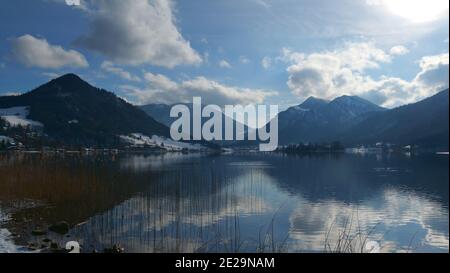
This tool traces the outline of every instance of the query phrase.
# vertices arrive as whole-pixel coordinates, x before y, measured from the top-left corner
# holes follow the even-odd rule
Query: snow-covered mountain
[[[330,101],[332,102],[311,97],[301,104],[290,108],[279,114],[279,134],[280,144],[286,144],[304,142],[311,142],[334,141],[335,137],[367,116],[377,112],[384,111],[385,109],[359,97],[353,96],[343,96]]]
[[[308,99],[304,103],[287,110],[279,114],[279,138],[282,145],[304,142],[316,143],[338,141],[347,146],[352,146],[360,144],[374,144],[378,142],[391,143],[402,145],[417,145],[428,148],[448,150],[449,127],[448,123],[449,115],[449,90],[447,89],[433,96],[413,104],[403,106],[393,109],[385,109],[359,97],[353,96],[343,96],[328,102],[312,98]]]
[[[4,109],[0,108],[0,118],[7,122],[9,126],[13,126],[14,127],[18,126],[25,127],[29,126],[34,127],[43,127],[42,123],[28,119],[29,111],[29,107],[23,106],[17,106],[19,107],[6,108]]]
[[[309,110],[315,110],[328,104],[329,102],[329,101],[313,97],[309,97],[309,98],[305,100],[302,104],[298,106],[300,109]]]
[[[108,91],[94,87],[74,74],[68,74],[51,81],[27,93],[17,96],[0,97],[0,117],[12,126],[23,125],[43,126],[44,133],[48,138],[57,143],[62,143],[66,145],[107,147],[119,145],[122,140],[119,136],[134,133],[140,133],[150,136],[156,135],[165,137],[169,137],[169,128],[150,117],[137,107],[130,104]]]
[[[330,116],[336,116],[345,121],[353,119],[370,112],[377,112],[385,110],[385,109],[379,106],[357,96],[342,96],[335,99],[328,104],[325,111],[328,111]]]

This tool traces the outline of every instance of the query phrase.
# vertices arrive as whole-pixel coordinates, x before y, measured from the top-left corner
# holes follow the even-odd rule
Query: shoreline
[[[0,211],[0,253],[23,253],[23,251],[19,251],[22,247],[14,243],[14,238],[12,237],[12,233],[7,229],[2,227],[8,220],[8,215],[5,215]]]

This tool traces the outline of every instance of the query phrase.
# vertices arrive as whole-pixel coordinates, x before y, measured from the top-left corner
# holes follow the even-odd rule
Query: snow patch
[[[294,109],[293,110],[299,111],[302,112],[309,112],[310,110],[311,109],[307,109],[300,107],[302,106],[296,106],[292,108]]]
[[[21,106],[19,107],[14,107],[10,108],[0,109],[0,117],[12,126],[15,127],[19,126],[24,127],[30,126],[33,127],[43,127],[43,124],[39,122],[28,119],[26,118],[29,114],[29,107],[25,106]]]
[[[135,133],[127,135],[121,135],[120,137],[122,140],[135,146],[142,146],[157,147],[173,151],[192,150],[198,151],[203,150],[207,150],[207,148],[199,144],[193,144],[174,141],[170,139],[154,135],[151,138],[145,135],[138,133]]]
[[[17,246],[9,239],[11,235],[11,234],[8,230],[4,229],[0,229],[0,253],[17,253],[19,250]]]
[[[13,139],[9,137],[0,135],[0,143],[6,143],[10,144],[14,143],[14,139]]]
[[[4,229],[0,228],[0,253],[15,253],[19,252],[19,248],[12,242],[11,237],[11,233],[6,229]],[[8,220],[8,215],[4,214],[0,208],[0,225],[1,225],[6,221]]]
[[[68,124],[78,124],[79,122],[79,121],[75,119],[73,120],[68,121]]]

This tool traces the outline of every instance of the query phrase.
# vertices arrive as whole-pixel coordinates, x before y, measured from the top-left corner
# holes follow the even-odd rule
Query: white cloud
[[[250,59],[249,59],[245,56],[240,56],[239,58],[239,62],[243,64],[247,64],[250,63]]]
[[[54,79],[60,77],[61,75],[57,73],[51,72],[45,72],[43,73],[42,74],[42,75],[51,79]]]
[[[66,4],[70,6],[80,6],[81,4],[81,0],[65,0]]]
[[[396,46],[395,46],[390,49],[390,54],[395,56],[396,55],[404,55],[409,53],[409,49],[404,46],[400,45]]]
[[[448,88],[449,84],[449,53],[445,53],[440,55],[430,56],[426,56],[422,58],[419,62],[421,68],[421,72],[415,77],[414,81],[424,86],[435,89],[441,89]]]
[[[369,88],[362,92],[360,95],[379,103],[387,107],[393,107],[409,103],[413,103],[426,98],[449,87],[449,53],[441,54],[440,55],[428,56],[423,57],[419,62],[420,66],[420,71],[410,82],[402,79],[383,76],[378,80],[374,80],[370,79],[370,84],[366,84]]]
[[[408,103],[413,103],[430,96],[449,87],[449,53],[440,54],[441,55],[427,56],[423,57],[419,62],[420,66],[420,71],[413,80],[407,81],[397,78],[383,77],[377,81],[373,81],[373,85],[371,89],[361,95],[369,97],[375,95],[382,99],[380,102],[385,106],[392,107]]]
[[[302,99],[313,96],[330,99],[346,94],[362,96],[378,104],[388,107],[392,107],[407,103],[411,103],[432,95],[438,91],[448,87],[448,53],[440,55],[424,57],[420,62],[420,71],[412,81],[408,81],[398,78],[383,76],[374,80],[366,71],[379,68],[381,64],[391,62],[392,56],[397,54],[388,54],[371,43],[349,43],[337,50],[306,54],[284,49],[280,59],[290,64],[287,70],[289,76],[287,84],[293,94]]]
[[[104,61],[101,66],[102,70],[116,75],[122,78],[123,79],[130,81],[138,81],[142,80],[140,78],[121,68],[116,66],[111,62],[107,61]]]
[[[271,7],[271,5],[268,0],[254,0],[255,3],[265,8],[267,8],[267,9]]]
[[[57,45],[52,45],[46,40],[37,38],[27,34],[12,40],[12,53],[15,59],[26,66],[31,67],[35,67],[51,69],[56,69],[64,67],[84,68],[89,66],[88,62],[82,54],[74,50],[66,50]]]
[[[440,65],[448,65],[449,63],[449,53],[443,53],[443,54],[431,56],[426,56],[422,58],[419,62],[421,68],[425,70],[428,70],[433,69],[439,66]]]
[[[1,92],[0,90],[0,97],[5,96],[18,96],[23,94],[24,93],[18,92]]]
[[[298,97],[303,98],[310,96],[315,96],[329,99],[340,95],[343,93],[351,93],[362,82],[366,82],[364,74],[364,70],[379,68],[379,63],[386,63],[391,61],[390,56],[383,51],[377,48],[371,43],[348,43],[344,47],[337,50],[318,53],[314,53],[307,55],[284,49],[282,59],[291,63],[287,70],[289,75],[288,85],[292,92]]]
[[[265,69],[269,69],[271,65],[272,61],[270,57],[264,57],[261,62],[262,67]]]
[[[221,60],[219,63],[219,66],[222,68],[227,68],[229,69],[233,67],[229,64],[229,62],[225,60]]]
[[[62,4],[64,4],[71,7],[72,8],[74,8],[82,10],[87,10],[87,2],[92,1],[90,0],[44,0],[46,1],[50,1]]]
[[[202,62],[202,58],[191,46],[189,42],[183,38],[176,25],[176,21],[173,14],[173,3],[169,0],[102,0],[94,1],[90,0],[87,5],[88,13],[92,20],[89,33],[77,40],[78,44],[104,55],[116,63],[121,64],[135,65],[148,64],[170,68],[180,65],[195,65]]]
[[[163,75],[159,74],[145,73],[144,79],[145,78],[150,84],[150,86],[156,90],[165,90],[171,92],[177,91],[179,88],[179,84],[171,80],[167,77]]]
[[[250,104],[259,104],[264,102],[267,97],[277,95],[277,92],[259,89],[254,89],[229,86],[222,84],[204,77],[198,77],[178,82],[174,81],[163,75],[159,74],[145,73],[144,77],[148,84],[146,88],[139,88],[131,86],[122,86],[125,92],[131,100],[138,104],[157,103],[173,104],[182,102],[186,103],[191,102],[193,97],[198,96],[202,98],[202,102],[206,104],[228,105],[241,104],[245,105]]]

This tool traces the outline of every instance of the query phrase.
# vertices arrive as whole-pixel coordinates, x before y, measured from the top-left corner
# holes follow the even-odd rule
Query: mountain
[[[344,143],[350,144],[383,142],[387,142],[405,145],[414,144],[424,147],[431,148],[440,148],[448,151],[449,135],[449,90],[447,89],[431,97],[419,102],[379,113],[369,117],[357,124],[353,126],[344,134],[341,137]]]
[[[167,126],[168,127],[172,126],[171,125],[176,119],[170,117],[170,111],[172,107],[172,105],[160,104],[150,104],[146,105],[143,105],[138,107],[151,117],[155,119],[157,121]],[[191,110],[192,106],[191,105],[187,105]]]
[[[303,109],[314,110],[326,105],[330,102],[329,101],[312,97],[310,97],[304,101],[299,107]]]
[[[119,145],[123,141],[119,136],[135,134],[139,135],[169,137],[169,127],[175,119],[169,117],[171,106],[156,104],[137,107],[130,104],[108,91],[94,87],[74,74],[68,74],[51,81],[27,93],[17,96],[0,97],[0,134],[4,139],[12,135],[25,139],[32,137],[35,144],[39,146],[39,135],[47,136],[47,140],[65,145],[107,147]],[[404,145],[415,144],[420,146],[448,150],[449,130],[449,90],[447,89],[423,101],[389,110],[383,108],[356,96],[342,96],[331,101],[327,101],[311,97],[298,106],[294,106],[279,114],[279,144],[284,145],[293,143],[308,142],[316,143],[338,141],[348,146],[359,144],[373,144],[379,142],[386,142]],[[255,145],[255,142],[224,142],[214,142],[223,145]],[[28,129],[21,130],[5,124],[20,125]],[[230,118],[221,113],[223,122]],[[191,110],[192,104],[186,104]],[[202,119],[203,123],[208,119]]]
[[[174,118],[170,117],[170,112],[173,106],[177,105],[176,104],[172,105],[160,104],[150,104],[146,105],[140,106],[139,107],[150,116],[159,122],[169,127],[170,127],[172,123],[178,119],[179,118]],[[185,105],[189,108],[191,115],[193,112],[193,104],[191,103],[181,103],[181,105]],[[230,117],[224,115],[222,111],[218,114],[222,115],[222,122],[224,125],[226,120],[231,119]],[[208,118],[202,118],[202,124],[210,119]],[[193,121],[191,116],[191,125]],[[204,105],[203,104],[202,107],[202,111],[204,107]]]
[[[94,87],[74,74],[68,74],[51,81],[27,93],[17,96],[0,97],[0,108],[4,113],[10,109],[16,109],[20,110],[16,115],[20,122],[36,122],[43,125],[44,133],[52,140],[66,144],[79,145],[89,145],[103,147],[117,144],[120,140],[118,136],[133,133],[140,133],[150,136],[155,135],[169,137],[169,129],[149,116],[144,112],[108,91]]]
[[[173,122],[179,118],[174,118],[170,117],[170,110],[175,105],[157,104],[147,104],[139,107],[151,117],[165,125],[170,128]],[[226,122],[232,121],[237,127],[237,124],[243,125],[242,124],[220,112],[221,113],[217,113],[222,116],[222,139],[226,138],[225,137],[225,128]],[[237,143],[233,141],[229,142],[230,141],[215,141],[215,143],[219,143],[223,145],[239,144],[240,145],[255,144],[251,142],[242,142]],[[190,109],[192,115],[193,109],[193,104],[185,103],[181,103],[186,106]],[[202,127],[205,122],[211,118],[202,118]],[[245,124],[244,127],[244,131],[246,135],[249,130]],[[193,121],[191,116],[191,135],[192,133],[192,127]],[[204,105],[202,105],[203,110]]]
[[[292,107],[279,114],[279,139],[281,145],[303,142],[322,142],[333,141],[346,130],[363,119],[375,113],[385,111],[385,109],[356,96],[342,96],[330,102],[312,97],[308,98],[305,102],[297,106]]]
[[[359,117],[368,113],[372,113],[384,111],[385,109],[375,104],[368,101],[357,96],[341,96],[330,102],[325,109],[328,112],[328,116],[331,117],[338,118],[341,122],[346,122],[355,118]]]

